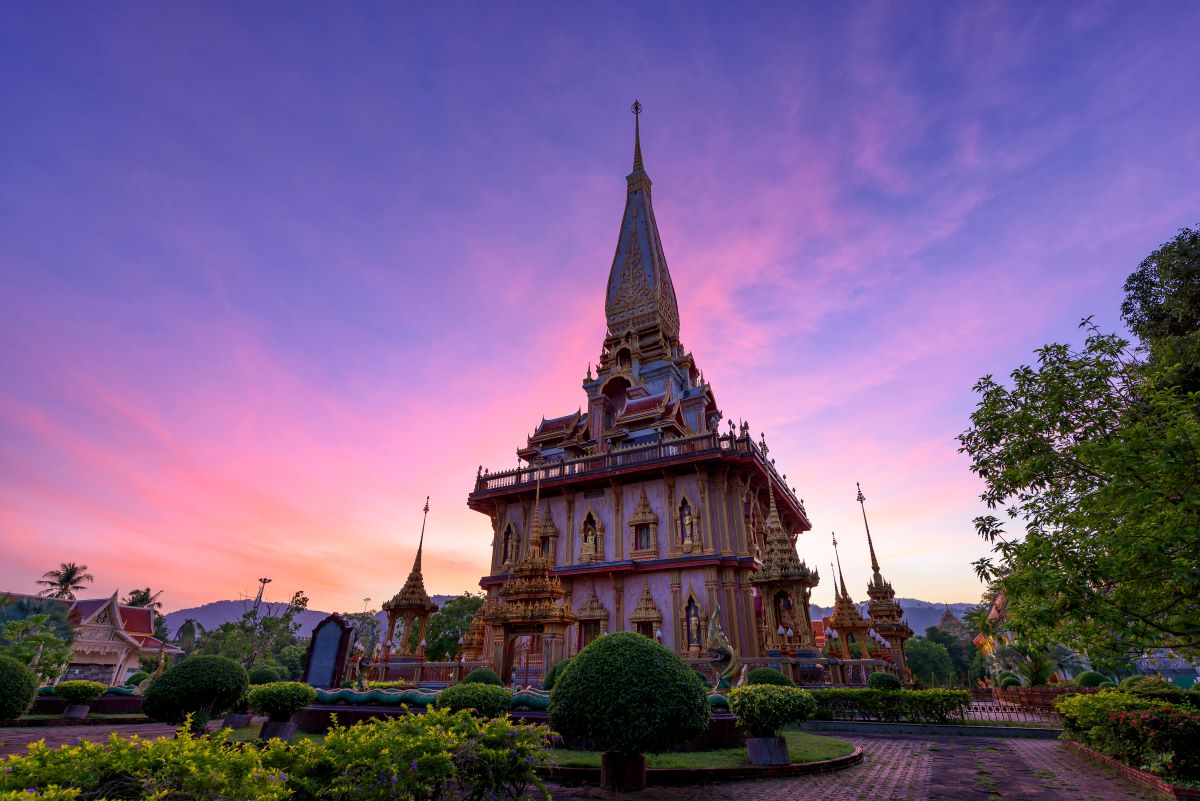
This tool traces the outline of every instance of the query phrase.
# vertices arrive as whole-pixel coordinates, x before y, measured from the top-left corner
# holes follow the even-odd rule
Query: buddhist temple
[[[640,145],[640,104],[636,104],[633,156],[615,250],[604,291],[606,330],[594,371],[590,364],[581,384],[586,403],[571,413],[542,416],[517,453],[522,465],[505,471],[479,471],[467,505],[488,517],[494,534],[490,572],[479,581],[488,598],[471,643],[508,682],[517,647],[543,671],[605,632],[638,631],[684,657],[703,658],[711,615],[719,609],[719,623],[738,654],[755,658],[783,644],[813,644],[807,594],[819,579],[796,555],[796,538],[811,527],[807,512],[772,460],[764,436],[755,441],[746,422],[720,430],[723,417],[714,390],[683,343],[676,293],[652,203],[652,186]]]
[[[865,512],[865,498],[859,485],[857,499],[862,510],[871,560],[872,576],[867,588],[869,600],[868,609],[872,629],[885,641],[890,660],[895,665],[901,681],[907,685],[912,685],[912,674],[907,664],[903,648],[905,642],[912,637],[913,633],[903,616],[903,608],[895,599],[895,593],[890,582],[885,581],[881,574]]]

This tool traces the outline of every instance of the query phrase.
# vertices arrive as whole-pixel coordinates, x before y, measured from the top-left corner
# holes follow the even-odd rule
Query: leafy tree
[[[1044,686],[1048,684],[1058,665],[1048,650],[1034,648],[1024,649],[1024,659],[1017,665],[1016,670],[1025,685],[1031,687]]]
[[[968,684],[970,679],[971,667],[976,651],[974,645],[969,641],[963,641],[953,634],[945,631],[939,627],[935,626],[926,628],[925,638],[944,646],[953,664],[955,673],[960,684]]]
[[[308,638],[304,638],[284,647],[276,656],[288,679],[293,680],[298,680],[302,678],[303,667],[309,644]]]
[[[1132,332],[1139,338],[1151,364],[1160,374],[1160,380],[1177,386],[1184,392],[1200,391],[1200,225],[1195,229],[1181,229],[1176,237],[1149,255],[1127,279],[1124,287],[1126,294],[1121,315]]]
[[[465,593],[447,601],[431,616],[426,638],[426,657],[432,661],[443,661],[451,659],[457,655],[459,639],[464,636],[473,617],[483,605],[484,599],[482,594]]]
[[[942,685],[953,681],[955,677],[955,668],[946,647],[940,643],[920,636],[916,636],[905,642],[904,649],[907,662],[915,677],[922,682],[929,685]]]
[[[1200,618],[1193,613],[1200,601],[1200,575],[1194,555],[1200,551],[1200,396],[1163,381],[1164,371],[1130,356],[1123,338],[1100,332],[1087,321],[1088,334],[1082,350],[1056,343],[1039,349],[1037,366],[1021,366],[1011,374],[1011,388],[985,377],[975,386],[981,400],[959,442],[972,459],[971,469],[987,482],[982,500],[1024,524],[1025,538],[1008,537],[999,519],[989,514],[975,519],[978,534],[993,544],[994,555],[975,564],[980,578],[996,582],[1006,595],[1006,626],[1019,636],[1045,644],[1062,643],[1082,652],[1114,638],[1139,651],[1163,646],[1191,656],[1200,655]]]
[[[58,569],[48,571],[35,583],[47,587],[38,594],[44,596],[60,599],[75,600],[75,591],[82,590],[88,584],[94,581],[94,576],[87,573],[87,566],[70,563],[61,563]]]
[[[193,653],[224,656],[241,664],[248,669],[254,667],[262,658],[274,663],[276,655],[295,642],[300,625],[294,618],[307,607],[308,599],[301,591],[297,591],[285,605],[262,604],[257,610],[249,605],[240,620],[227,622],[206,633],[193,649]]]
[[[49,681],[59,676],[71,660],[70,642],[58,637],[57,627],[49,614],[31,614],[23,619],[8,620],[0,630],[0,655],[12,657],[30,668],[43,681]]]

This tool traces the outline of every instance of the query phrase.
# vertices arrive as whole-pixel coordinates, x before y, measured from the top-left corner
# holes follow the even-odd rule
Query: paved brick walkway
[[[879,737],[836,734],[861,746],[866,754],[861,764],[835,773],[793,778],[735,782],[709,787],[655,787],[623,797],[645,801],[843,801],[1160,801],[1162,797],[1052,740],[963,738]],[[614,797],[594,788],[551,787],[555,801]]]
[[[865,761],[849,769],[822,775],[730,783],[705,787],[649,788],[642,793],[626,796],[644,801],[800,801],[807,798],[822,801],[1160,801],[1160,796],[1052,740],[860,736],[835,734],[864,748]],[[0,728],[0,755],[22,752],[27,743],[44,738],[52,747],[84,738],[97,741],[106,739],[111,729],[95,726],[29,728]],[[595,788],[551,787],[555,801],[614,797]],[[155,724],[118,727],[119,733],[154,737],[173,734],[173,727]]]

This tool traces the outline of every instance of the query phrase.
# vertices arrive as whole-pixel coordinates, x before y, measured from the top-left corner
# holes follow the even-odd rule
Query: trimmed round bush
[[[314,688],[304,682],[274,682],[252,686],[247,695],[248,707],[267,715],[271,722],[282,723],[288,722],[292,715],[316,701],[317,695]]]
[[[498,674],[491,670],[486,668],[477,668],[469,673],[464,677],[460,683],[471,684],[469,683],[486,684],[503,687],[503,682]]]
[[[729,694],[729,704],[740,725],[747,730],[752,738],[777,737],[784,725],[811,719],[816,713],[817,703],[811,694],[799,688],[774,685],[757,685],[732,689]]]
[[[1096,689],[1104,689],[1115,688],[1118,686],[1110,680],[1105,680],[1096,685]]]
[[[775,669],[767,667],[759,667],[748,672],[746,681],[747,685],[774,685],[779,686],[794,687],[795,683],[790,677]]]
[[[551,694],[549,713],[551,727],[565,737],[586,739],[596,750],[627,756],[662,751],[678,743],[699,736],[708,726],[711,714],[704,682],[681,658],[647,637],[629,631],[599,637],[573,657],[570,668],[560,675]]]
[[[567,666],[571,660],[568,658],[555,663],[546,674],[543,681],[543,690],[550,693],[562,672]]]
[[[1175,704],[1185,703],[1190,697],[1188,692],[1166,680],[1156,676],[1131,677],[1141,680],[1132,682],[1128,678],[1120,684],[1122,690],[1138,697]]]
[[[257,667],[249,672],[249,684],[253,686],[258,685],[263,685],[280,682],[282,677],[278,671],[268,667]]]
[[[901,690],[902,686],[899,678],[892,674],[881,671],[875,671],[868,678],[867,685],[869,689],[888,690]]]
[[[149,678],[150,674],[144,671],[137,671],[128,678],[125,682],[125,686],[137,686],[143,681]]]
[[[143,697],[142,711],[150,718],[173,725],[183,724],[188,715],[192,715],[192,729],[202,731],[209,720],[229,710],[245,695],[249,684],[246,670],[234,661],[220,656],[202,655],[189,657],[151,682]]]
[[[488,683],[472,682],[450,686],[438,693],[435,705],[440,708],[453,712],[472,710],[478,717],[491,718],[501,717],[507,713],[511,705],[512,697],[508,690]]]
[[[1088,670],[1082,672],[1075,676],[1074,681],[1077,686],[1085,688],[1093,688],[1097,687],[1103,682],[1107,681],[1106,677],[1096,671]]]
[[[1006,676],[1000,680],[1000,688],[1005,689],[1022,686],[1021,680],[1015,676]]]
[[[1019,682],[1020,678],[1013,670],[1002,670],[997,674],[996,679],[997,685],[1007,678],[1016,678]]]
[[[25,714],[32,706],[38,691],[38,681],[36,675],[20,661],[8,656],[0,656],[0,721],[14,720]]]
[[[99,682],[83,680],[70,680],[61,682],[54,687],[54,694],[64,699],[71,705],[87,705],[105,693],[108,688],[107,685]]]

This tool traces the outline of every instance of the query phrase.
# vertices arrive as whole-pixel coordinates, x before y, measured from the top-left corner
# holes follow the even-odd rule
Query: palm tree
[[[122,602],[125,605],[135,607],[150,608],[154,613],[159,613],[162,607],[162,603],[158,600],[163,591],[151,592],[150,587],[133,589]]]
[[[189,652],[204,640],[206,633],[204,628],[198,621],[193,618],[188,618],[183,623],[178,630],[176,634],[176,642],[183,651]]]
[[[86,573],[87,566],[70,563],[61,563],[58,569],[46,572],[36,583],[47,587],[38,594],[48,597],[69,600],[75,600],[74,591],[84,589],[85,585],[95,580],[93,575]]]

